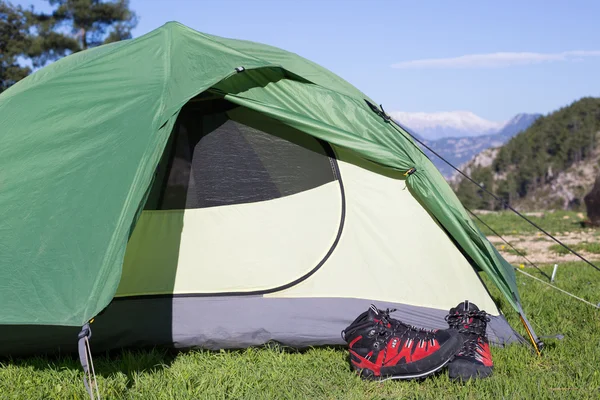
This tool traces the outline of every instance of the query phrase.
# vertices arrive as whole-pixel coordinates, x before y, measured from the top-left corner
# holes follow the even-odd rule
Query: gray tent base
[[[95,353],[123,348],[156,347],[220,349],[235,349],[262,345],[272,341],[294,348],[329,345],[344,345],[340,332],[373,303],[380,309],[395,308],[394,317],[412,325],[430,329],[448,327],[444,319],[448,311],[429,308],[350,298],[269,298],[261,296],[240,296],[236,297],[166,297],[123,299],[116,299],[92,324],[91,349]],[[81,328],[50,326],[0,326],[0,356],[21,356],[47,354],[67,354],[77,352],[77,335]],[[500,346],[516,342],[525,343],[524,339],[512,329],[503,316],[492,316],[488,328],[488,338],[493,345]]]

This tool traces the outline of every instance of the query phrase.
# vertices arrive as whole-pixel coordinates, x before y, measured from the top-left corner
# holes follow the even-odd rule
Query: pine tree
[[[6,1],[0,0],[0,93],[12,85],[29,74],[32,71],[26,66],[19,64],[19,57],[26,56],[28,48],[30,44],[30,38],[28,33],[29,23],[26,12],[21,7],[15,6]]]
[[[129,7],[129,0],[115,0],[111,1],[97,0],[46,0],[56,8],[48,19],[52,31],[56,32],[66,27],[76,37],[78,48],[73,51],[78,51],[104,44],[131,38],[131,32],[137,24],[137,16]]]
[[[525,131],[514,137],[500,148],[490,170],[480,167],[474,167],[471,172],[472,178],[481,183],[485,183],[487,188],[496,193],[511,205],[527,198],[535,190],[552,183],[558,173],[567,169],[577,162],[587,161],[596,147],[600,129],[600,98],[585,97],[549,115],[540,118]],[[478,193],[470,182],[463,180],[456,187],[457,196],[469,207],[478,207],[490,209],[498,208],[499,205],[492,202],[480,202]]]
[[[35,12],[34,7],[27,9],[13,5],[5,0],[0,0],[0,92],[6,89],[31,73],[31,68],[38,68],[67,55],[100,45],[132,38],[132,30],[137,24],[137,16],[129,7],[129,0],[46,0],[55,9],[49,14]]]

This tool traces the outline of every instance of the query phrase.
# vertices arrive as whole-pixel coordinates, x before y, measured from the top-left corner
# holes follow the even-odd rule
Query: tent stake
[[[554,282],[558,266],[558,264],[555,264],[553,270],[551,277],[551,282]]]

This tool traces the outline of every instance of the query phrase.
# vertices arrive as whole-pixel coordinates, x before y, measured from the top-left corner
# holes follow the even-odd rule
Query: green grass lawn
[[[574,251],[578,252],[583,251],[594,254],[600,254],[600,242],[581,242],[583,243],[578,243],[570,246]],[[570,251],[564,247],[557,244],[549,246],[549,249],[557,254],[562,255],[570,254]]]
[[[547,339],[543,356],[539,357],[525,346],[510,346],[504,349],[492,348],[496,371],[492,377],[485,380],[463,384],[451,382],[445,372],[420,382],[391,381],[382,383],[365,382],[350,372],[346,349],[323,348],[297,352],[273,348],[218,352],[194,351],[176,354],[161,350],[127,351],[107,356],[94,357],[103,399],[324,399],[452,398],[469,399],[600,399],[600,311],[549,288],[521,274],[517,274],[519,288],[525,308],[538,335],[564,334],[564,340]],[[0,369],[0,399],[86,399],[79,364],[74,358],[53,359],[31,358],[2,362]],[[564,263],[558,270],[556,284],[595,303],[600,302],[600,273],[580,263]],[[509,320],[520,333],[525,334],[517,316],[508,307],[497,291],[491,290],[493,296],[505,311]],[[546,273],[551,271],[551,266],[544,266]]]
[[[577,212],[569,211],[556,211],[552,212],[545,212],[542,217],[536,216],[527,216],[527,218],[551,234],[555,234],[567,232],[575,232],[589,229],[582,226],[582,219],[578,217]],[[531,233],[537,233],[538,231],[535,227],[511,211],[504,211],[494,213],[477,215],[477,216],[501,235],[509,235]],[[494,235],[491,231],[473,217],[474,222],[476,223],[485,235]]]

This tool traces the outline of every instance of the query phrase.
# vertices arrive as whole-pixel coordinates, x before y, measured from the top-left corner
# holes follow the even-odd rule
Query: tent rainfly
[[[492,315],[487,334],[496,346],[524,339],[507,323],[478,274],[481,270],[524,318],[513,270],[475,225],[443,177],[409,135],[365,94],[329,71],[297,55],[267,45],[212,36],[172,22],[143,36],[72,54],[30,75],[0,95],[0,356],[76,351],[78,332],[94,318],[92,346],[96,351],[135,346],[238,348],[274,341],[293,347],[343,344],[339,332],[371,304],[398,309],[401,320],[427,328],[447,328],[444,317],[448,309],[467,298]]]

